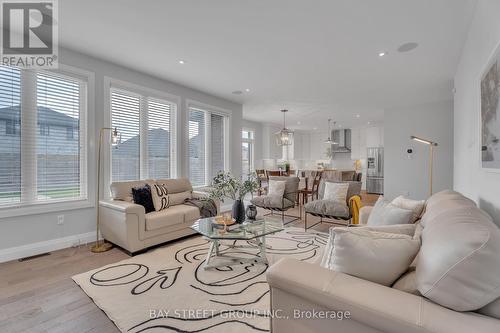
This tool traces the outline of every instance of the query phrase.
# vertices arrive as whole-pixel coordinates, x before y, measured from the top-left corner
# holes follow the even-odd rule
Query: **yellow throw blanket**
[[[360,196],[356,195],[352,197],[351,197],[349,201],[349,205],[351,210],[352,218],[352,224],[359,224],[359,213],[361,206],[362,208],[361,200]]]

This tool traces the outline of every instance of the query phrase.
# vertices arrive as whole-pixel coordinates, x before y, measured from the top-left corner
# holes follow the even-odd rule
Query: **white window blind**
[[[210,114],[210,120],[211,154],[211,180],[220,171],[225,171],[225,133],[224,129],[225,117],[221,115],[217,114]]]
[[[189,140],[189,178],[194,186],[202,186],[209,185],[214,176],[220,171],[226,171],[227,140],[226,135],[228,117],[219,113],[195,107],[189,107],[189,126],[188,130]]]
[[[136,180],[140,179],[140,96],[121,90],[111,89],[111,105],[112,127],[119,129],[120,137],[120,142],[112,148],[112,181]]]
[[[20,106],[21,100],[21,75],[20,70],[13,68],[1,66],[0,69],[0,205],[16,204],[20,202],[21,196],[21,133],[20,129],[21,115],[21,110]]]
[[[147,101],[148,115],[147,119],[148,127],[148,143],[147,147],[148,155],[148,168],[149,170],[148,177],[157,179],[162,178],[171,178],[171,156],[173,139],[171,121],[172,105],[167,102],[152,98],[148,98]]]
[[[0,66],[0,207],[20,207],[35,204],[87,199],[86,119],[87,105],[87,81],[78,75],[74,77],[69,75],[52,72],[18,69]],[[73,136],[67,135],[70,130]]]
[[[40,72],[37,76],[37,124],[40,129],[39,134],[36,139],[37,153],[36,165],[37,171],[37,199],[40,201],[63,198],[78,198],[86,195],[85,188],[81,186],[82,178],[81,161],[86,161],[85,150],[80,149],[81,144],[79,135],[70,137],[66,133],[76,131],[85,132],[85,121],[82,122],[81,105],[82,96],[85,92],[80,81],[71,78]]]
[[[150,178],[170,178],[175,177],[175,116],[176,104],[154,97],[148,96],[142,93],[115,88],[110,89],[112,127],[117,129],[120,134],[120,140],[112,149],[112,181],[134,180]]]
[[[206,158],[205,135],[206,131],[205,126],[205,112],[202,110],[191,108],[189,110],[189,127],[188,131],[189,139],[189,177],[193,186],[201,186],[207,184],[206,169]]]

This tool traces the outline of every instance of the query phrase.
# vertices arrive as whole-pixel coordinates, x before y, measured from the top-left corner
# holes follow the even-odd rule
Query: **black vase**
[[[236,222],[237,223],[243,223],[245,220],[245,207],[243,201],[244,200],[235,200],[235,201],[233,204],[232,211],[232,215]]]
[[[257,209],[255,205],[249,205],[246,209],[246,215],[249,220],[255,220],[257,215]]]

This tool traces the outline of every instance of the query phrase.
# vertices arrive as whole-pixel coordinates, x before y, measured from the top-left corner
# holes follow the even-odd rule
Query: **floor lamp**
[[[99,240],[100,222],[100,214],[99,203],[100,197],[100,193],[101,161],[101,148],[103,141],[104,134],[106,131],[110,131],[112,144],[118,143],[119,137],[118,133],[117,128],[101,128],[100,131],[98,148],[97,178],[97,183],[96,206],[97,210],[96,231],[96,243],[91,248],[91,252],[98,253],[105,252],[111,249],[114,246],[110,243],[107,243],[103,240],[102,244]]]
[[[433,153],[434,147],[438,146],[439,145],[435,142],[421,138],[415,136],[411,136],[410,138],[415,141],[428,145],[429,145],[430,149],[429,162],[429,195],[430,197],[433,193]]]

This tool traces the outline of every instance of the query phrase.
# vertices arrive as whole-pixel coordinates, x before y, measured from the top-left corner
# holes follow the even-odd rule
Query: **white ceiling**
[[[245,119],[280,123],[281,119],[280,108],[289,108],[290,127],[305,129],[316,127],[326,128],[326,119],[331,117],[346,126],[362,125],[370,121],[383,121],[383,108],[451,99],[452,80],[472,15],[476,0],[254,0],[212,0],[208,1],[190,0],[65,0],[59,2],[60,43],[66,47],[244,104]],[[406,42],[417,42],[421,46],[408,53],[397,53],[397,47]],[[245,91],[241,96],[232,95],[233,90]],[[381,58],[377,56],[380,51],[387,51],[388,55]],[[186,61],[183,66],[177,62],[181,59]]]

